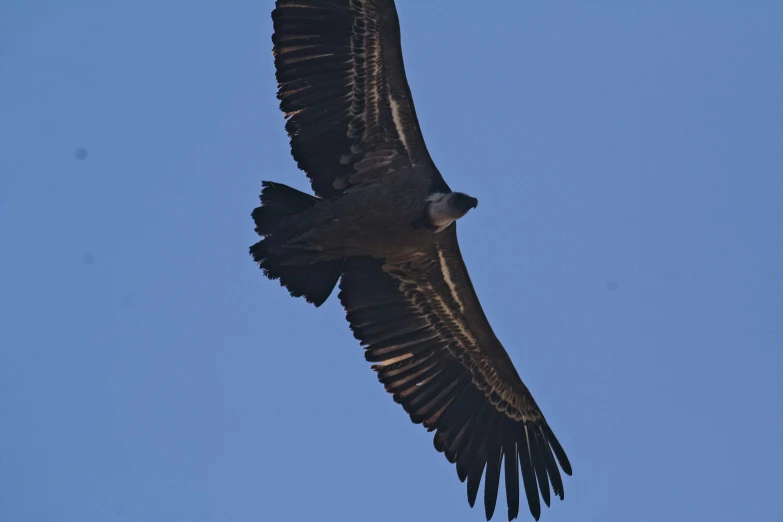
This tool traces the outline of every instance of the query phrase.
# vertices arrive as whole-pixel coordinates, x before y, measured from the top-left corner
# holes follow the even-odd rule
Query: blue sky
[[[5,0],[0,9],[0,521],[143,521],[147,522],[483,520],[483,509],[468,509],[464,486],[423,428],[413,425],[377,382],[334,297],[318,310],[264,279],[246,252],[255,239],[250,213],[265,178],[309,188],[290,156],[276,99],[270,36],[272,1],[212,2]],[[543,512],[542,521],[783,521],[783,134],[783,4],[777,1],[539,2],[398,1],[408,77],[429,149],[449,184],[482,200],[460,225],[461,247],[485,312],[571,458],[575,475],[565,482],[566,500]]]

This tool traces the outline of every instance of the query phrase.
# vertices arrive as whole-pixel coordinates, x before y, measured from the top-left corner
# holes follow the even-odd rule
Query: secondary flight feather
[[[292,294],[320,307],[339,283],[339,296],[351,328],[385,388],[416,423],[434,432],[434,445],[455,467],[460,480],[467,483],[468,502],[473,507],[483,477],[485,515],[489,520],[495,511],[501,471],[504,477],[509,521],[519,516],[520,482],[532,516],[539,519],[542,499],[549,506],[551,494],[564,498],[561,470],[570,476],[572,465],[487,320],[473,288],[457,242],[456,221],[478,205],[477,199],[450,189],[427,152],[404,71],[397,14],[393,0],[278,0],[272,15],[274,26],[273,44],[279,98],[294,159],[310,179],[315,197],[274,182],[263,182],[261,205],[252,213],[260,240],[249,250],[267,277],[278,280]]]

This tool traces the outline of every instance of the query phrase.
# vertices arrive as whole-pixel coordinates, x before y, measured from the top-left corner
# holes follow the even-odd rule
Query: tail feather
[[[318,198],[279,183],[264,181],[261,196],[262,206],[256,208],[252,213],[256,226],[256,232],[260,235],[268,235],[273,233],[281,220],[285,217],[298,214],[310,208],[318,202]]]
[[[284,244],[285,238],[276,237],[282,218],[295,215],[307,210],[318,202],[318,198],[281,184],[270,182],[263,182],[263,189],[261,193],[261,206],[255,209],[252,214],[258,234],[265,237],[261,241],[250,247],[250,253],[268,278],[273,280],[277,279],[295,297],[304,297],[307,302],[320,306],[329,297],[341,275],[344,261],[340,259],[308,264],[294,264],[293,260],[273,250],[272,245]]]

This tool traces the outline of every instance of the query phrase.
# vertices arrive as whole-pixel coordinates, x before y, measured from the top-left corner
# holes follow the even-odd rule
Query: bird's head
[[[458,192],[454,192],[450,194],[450,198],[449,205],[459,213],[460,217],[466,214],[470,210],[476,208],[479,200],[464,193]]]
[[[427,220],[434,228],[437,233],[443,230],[456,220],[464,216],[469,210],[477,207],[478,200],[461,192],[439,193],[430,194],[426,199],[427,203]]]

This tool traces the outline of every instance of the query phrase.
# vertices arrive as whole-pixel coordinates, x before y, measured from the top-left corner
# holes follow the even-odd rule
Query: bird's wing
[[[293,157],[308,176],[317,195],[330,199],[352,187],[383,178],[403,166],[426,166],[421,171],[430,174],[435,189],[446,192],[448,188],[431,160],[422,137],[403,65],[398,18],[393,0],[277,0],[272,16],[274,25],[273,49],[281,110],[285,113]]]
[[[352,330],[365,347],[367,360],[371,362],[385,388],[410,416],[411,420],[435,432],[434,444],[456,467],[460,481],[467,481],[468,502],[473,507],[482,475],[486,469],[484,502],[487,519],[493,515],[498,492],[501,461],[505,458],[504,470],[509,521],[517,516],[519,508],[519,476],[520,472],[531,513],[537,520],[540,514],[539,490],[546,505],[550,504],[550,486],[555,495],[563,498],[563,485],[556,461],[567,475],[571,475],[571,467],[566,455],[486,319],[472,285],[458,246],[455,225],[441,233],[431,251],[411,261],[358,258],[346,261],[340,287],[340,297]]]

